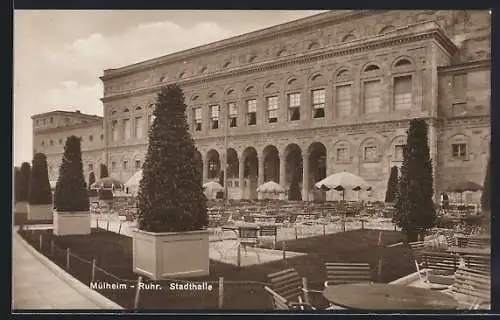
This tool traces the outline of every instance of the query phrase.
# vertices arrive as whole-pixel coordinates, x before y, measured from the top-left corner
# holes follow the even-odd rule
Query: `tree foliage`
[[[487,211],[491,211],[491,156],[488,161],[486,173],[483,185],[483,190],[482,192],[480,202],[481,200],[481,206],[482,210]]]
[[[15,202],[19,202],[20,196],[20,192],[21,188],[20,185],[21,181],[20,176],[20,168],[18,167],[14,167],[14,196]]]
[[[103,178],[109,177],[109,174],[107,166],[104,164],[100,164],[100,176],[101,180]]]
[[[81,139],[73,135],[67,138],[64,148],[64,152],[61,165],[59,169],[59,176],[56,184],[55,197],[54,201],[56,210],[60,212],[66,212],[89,211],[89,201],[86,184],[83,173],[83,168],[81,156]]]
[[[395,201],[398,185],[398,168],[394,165],[391,169],[389,179],[387,184],[387,188],[385,198],[385,202],[387,203],[391,202],[391,203]]]
[[[409,241],[416,241],[418,235],[435,225],[436,221],[436,214],[433,201],[433,175],[428,142],[428,127],[425,121],[421,119],[415,119],[410,121],[410,127],[408,133],[407,143],[404,152],[404,157],[399,184],[394,221],[407,235]]]
[[[138,215],[139,229],[152,232],[179,232],[199,230],[208,225],[207,200],[203,192],[202,181],[202,174],[197,157],[197,149],[189,132],[185,112],[184,94],[178,85],[171,85],[162,88],[157,98],[152,127],[149,133],[149,146],[143,168],[143,177],[140,183],[138,195]]]
[[[29,195],[29,203],[33,205],[50,204],[52,203],[52,193],[48,176],[47,161],[45,154],[41,153],[36,153],[33,158],[30,178]]]
[[[31,171],[31,167],[29,163],[27,162],[23,162],[21,166],[20,172],[19,191],[19,196],[18,200],[21,202],[28,202],[29,198],[29,190]]]

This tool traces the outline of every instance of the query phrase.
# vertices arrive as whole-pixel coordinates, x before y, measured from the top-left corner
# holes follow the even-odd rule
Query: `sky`
[[[32,162],[32,115],[55,110],[81,111],[83,113],[102,115],[102,84],[99,78],[103,73],[103,69],[115,68],[231,37],[319,13],[323,11],[276,11],[260,10],[256,11],[212,10],[187,11],[183,10],[147,10],[133,11],[121,10],[81,11],[59,10],[15,10],[14,15],[14,28],[13,143],[13,165],[19,165],[24,161]]]

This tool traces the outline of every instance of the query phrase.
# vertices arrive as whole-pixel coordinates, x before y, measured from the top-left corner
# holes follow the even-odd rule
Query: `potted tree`
[[[410,121],[410,126],[407,138],[407,143],[404,152],[403,163],[401,169],[401,174],[395,207],[396,208],[393,220],[406,234],[408,242],[416,241],[423,238],[425,230],[432,228],[436,223],[437,218],[433,200],[434,191],[433,188],[433,176],[428,139],[428,126],[424,119],[414,119]]]
[[[62,162],[59,171],[59,176],[56,185],[54,204],[55,208],[53,215],[54,225],[54,235],[90,234],[90,220],[89,201],[86,184],[84,179],[82,162],[81,157],[81,142],[79,138],[75,136],[69,136],[66,141]]]
[[[112,200],[113,198],[113,190],[105,188],[99,188],[98,191],[98,196],[99,200]],[[101,164],[100,167],[100,179],[106,178],[109,177],[109,174],[107,166],[105,164]]]
[[[19,175],[18,194],[18,198],[16,204],[15,211],[17,215],[27,215],[27,210],[29,194],[29,189],[31,170],[31,165],[27,162],[23,162],[20,169]]]
[[[398,169],[395,165],[391,169],[389,178],[388,180],[386,193],[385,198],[384,217],[392,217],[394,213],[394,202],[395,202],[398,185]]]
[[[36,153],[33,158],[32,165],[29,192],[28,214],[28,220],[52,220],[53,203],[52,202],[52,193],[49,182],[46,156],[42,153]]]
[[[161,89],[157,99],[152,128],[149,132],[149,145],[143,168],[143,176],[140,182],[138,197],[138,228],[133,231],[133,271],[156,280],[165,278],[202,276],[209,274],[209,249],[207,225],[208,221],[206,204],[207,200],[203,192],[202,181],[202,173],[199,168],[196,155],[197,151],[187,125],[183,92],[178,85],[170,85]]]

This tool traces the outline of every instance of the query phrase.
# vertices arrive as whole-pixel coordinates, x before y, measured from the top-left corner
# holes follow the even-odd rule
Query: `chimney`
[[[76,110],[76,113],[80,114],[81,113],[80,110]]]

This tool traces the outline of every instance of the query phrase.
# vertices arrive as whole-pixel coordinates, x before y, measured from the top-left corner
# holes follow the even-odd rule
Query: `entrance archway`
[[[286,187],[288,191],[288,200],[302,200],[302,195],[301,195],[303,175],[302,162],[302,152],[300,148],[297,144],[291,144],[286,147],[284,156],[285,160],[285,172],[286,170],[284,187]]]

